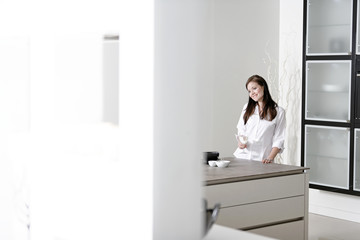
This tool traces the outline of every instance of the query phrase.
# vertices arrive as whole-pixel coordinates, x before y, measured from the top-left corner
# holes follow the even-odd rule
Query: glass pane
[[[307,61],[306,84],[306,119],[326,120],[330,120],[344,122],[348,121],[350,117],[349,115],[350,109],[350,82],[351,76],[350,71],[351,65],[351,61]]]
[[[355,112],[354,110],[355,118],[355,122],[360,122],[360,91],[360,76],[358,72],[357,74],[355,84],[355,104]]]
[[[360,191],[360,129],[355,129],[355,134],[354,157],[354,172],[355,170],[354,177],[354,190]]]
[[[307,54],[311,55],[332,54],[350,54],[351,50],[351,40],[352,18],[352,0],[309,0],[308,11]]]
[[[359,32],[360,28],[359,24],[360,22],[359,23],[360,19],[360,5],[359,7],[360,1],[358,0],[357,3],[357,8],[358,6],[357,13],[357,29],[356,44],[357,42],[356,53],[359,54],[360,52],[360,30]]]
[[[309,175],[310,179],[310,183],[348,189],[348,167],[349,163],[348,159],[349,137],[349,131],[345,128],[329,127],[313,126],[309,125],[306,126],[305,147],[305,166],[310,168]]]

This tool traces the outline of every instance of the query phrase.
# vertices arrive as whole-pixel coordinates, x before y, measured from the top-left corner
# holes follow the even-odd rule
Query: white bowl
[[[209,166],[214,167],[218,164],[215,163],[218,161],[208,161]]]
[[[229,160],[219,160],[221,161],[216,161],[216,165],[219,167],[224,168],[225,167],[229,167],[227,166],[231,163],[230,162]]]

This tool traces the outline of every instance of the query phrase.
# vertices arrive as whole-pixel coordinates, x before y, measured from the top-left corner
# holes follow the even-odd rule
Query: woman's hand
[[[268,159],[264,159],[263,158],[262,163],[269,164],[267,163],[272,163],[273,161],[273,159],[272,159],[266,158]]]
[[[248,146],[246,144],[242,144],[240,141],[238,144],[238,146],[241,150],[242,149],[246,148]]]
[[[267,158],[262,160],[262,162],[268,164],[266,163],[270,163],[274,162],[274,160],[277,154],[279,153],[280,149],[276,147],[273,147],[270,153]]]

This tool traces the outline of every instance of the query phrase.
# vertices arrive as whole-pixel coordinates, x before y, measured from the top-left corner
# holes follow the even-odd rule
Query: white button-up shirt
[[[280,149],[280,154],[284,148],[285,135],[286,123],[285,112],[283,108],[279,107],[276,108],[277,114],[275,118],[271,121],[260,119],[259,110],[257,105],[254,112],[250,117],[245,126],[244,123],[243,116],[244,116],[247,104],[245,104],[240,117],[237,127],[238,131],[238,135],[244,135],[248,137],[247,147],[243,149],[237,148],[233,155],[237,158],[256,160],[261,161],[268,157],[273,147],[276,147]]]

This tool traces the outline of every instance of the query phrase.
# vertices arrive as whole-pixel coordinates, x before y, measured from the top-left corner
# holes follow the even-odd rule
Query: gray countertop
[[[225,168],[213,167],[208,166],[210,165],[204,165],[204,178],[205,185],[210,185],[226,183],[256,179],[271,177],[281,176],[302,173],[309,168],[290,165],[272,163],[270,164],[264,164],[259,161],[248,160],[233,158],[230,157],[225,159],[231,161],[229,166]]]

